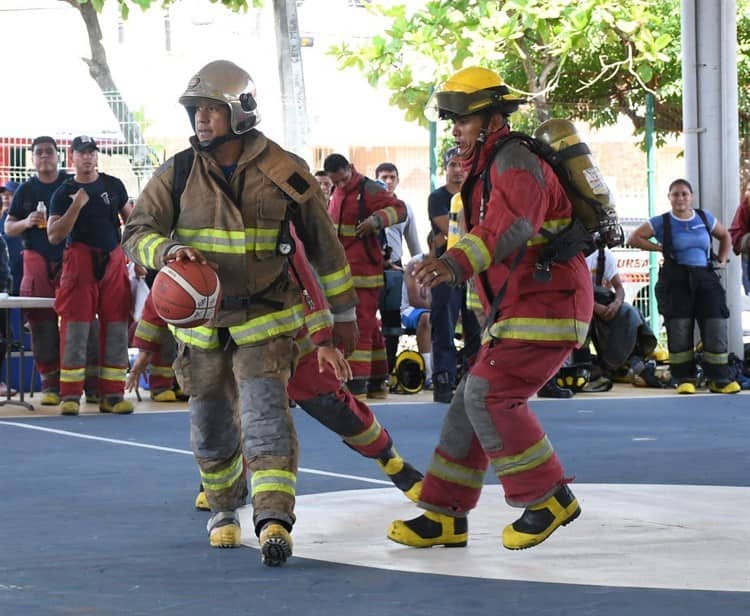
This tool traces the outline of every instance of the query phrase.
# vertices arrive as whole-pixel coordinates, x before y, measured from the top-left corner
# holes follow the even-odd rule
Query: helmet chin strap
[[[214,150],[221,145],[230,141],[235,140],[240,138],[240,136],[233,133],[228,133],[228,134],[218,137],[206,142],[199,142],[199,147],[201,151],[210,152]]]

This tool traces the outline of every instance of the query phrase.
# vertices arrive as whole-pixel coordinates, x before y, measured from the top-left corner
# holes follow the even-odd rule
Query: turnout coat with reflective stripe
[[[533,276],[541,247],[547,242],[540,230],[558,231],[569,223],[572,215],[572,206],[553,170],[516,140],[512,140],[500,149],[489,167],[491,186],[483,220],[480,215],[484,184],[480,175],[494,151],[495,142],[510,131],[506,127],[489,136],[480,153],[474,176],[465,181],[462,190],[466,223],[469,231],[440,258],[447,260],[462,282],[486,270],[490,289],[489,297],[479,276],[474,279],[485,313],[489,312],[494,297],[507,278],[508,284],[497,321],[489,327],[489,332],[493,337],[556,345],[562,342],[584,343],[593,311],[593,295],[591,278],[582,253],[565,263],[553,263],[551,280],[544,282],[535,280]],[[519,245],[526,245],[525,255],[511,273],[510,268]],[[464,164],[470,173],[471,160]]]
[[[217,263],[224,296],[262,296],[262,301],[253,301],[245,308],[222,308],[215,319],[203,327],[189,330],[197,344],[200,337],[211,337],[211,328],[228,326],[237,343],[256,343],[280,335],[292,335],[302,324],[303,313],[298,291],[288,279],[286,258],[276,252],[278,236],[291,199],[299,205],[298,232],[305,242],[308,258],[316,269],[332,312],[336,313],[352,308],[356,302],[350,270],[325,208],[325,200],[319,187],[302,162],[254,129],[242,137],[243,149],[232,177],[228,182],[214,159],[199,149],[196,138],[191,138],[195,159],[180,201],[179,215],[172,235],[175,214],[171,194],[174,175],[174,162],[171,158],[156,172],[141,194],[124,230],[123,243],[131,258],[145,267],[159,269],[167,252],[174,246],[185,245],[198,249],[208,259]]]
[[[360,207],[359,200],[361,191],[363,196],[363,218],[375,215],[379,220],[382,228],[404,221],[406,217],[406,208],[403,202],[388,193],[382,185],[361,175],[352,167],[351,179],[344,188],[335,187],[329,207],[329,212],[355,278],[355,286],[369,288],[382,287],[383,259],[378,233],[357,239],[355,231],[360,218]]]

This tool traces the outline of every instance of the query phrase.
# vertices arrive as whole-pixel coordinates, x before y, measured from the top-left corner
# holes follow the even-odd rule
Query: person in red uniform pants
[[[385,343],[376,314],[379,298],[384,281],[384,263],[380,233],[385,228],[405,220],[407,215],[404,203],[389,193],[382,185],[362,175],[340,154],[331,154],[324,160],[324,168],[334,185],[329,210],[350,266],[358,299],[356,314],[360,333],[359,344],[349,359],[354,377],[347,383],[350,390],[355,396],[379,399],[387,398],[387,384],[388,368]]]
[[[293,282],[299,287],[305,311],[305,325],[294,339],[301,353],[297,365],[287,387],[288,398],[296,401],[303,410],[333,432],[342,437],[344,443],[361,455],[375,460],[385,474],[410,500],[417,501],[422,485],[422,474],[398,453],[388,432],[380,423],[369,406],[351,394],[342,384],[342,380],[351,377],[351,371],[340,350],[332,346],[333,337],[332,318],[325,297],[310,266],[301,243],[297,240],[295,254],[289,259]],[[140,349],[139,354],[128,376],[127,389],[134,388],[140,375],[146,368],[153,357],[160,357],[160,364],[169,363],[175,357],[165,357],[165,349],[158,343],[167,332],[165,323],[156,311],[149,292],[133,341],[134,347]],[[202,485],[195,503],[196,509],[210,510]]]
[[[98,314],[100,327],[99,346],[99,407],[101,412],[125,414],[133,412],[133,404],[123,396],[128,362],[128,322],[131,303],[131,293],[124,252],[120,245],[120,221],[126,221],[131,209],[125,187],[121,180],[97,170],[98,146],[93,138],[84,135],[74,138],[72,145],[72,161],[75,174],[57,189],[51,199],[47,232],[50,243],[56,245],[66,241],[60,284],[56,297],[55,310],[60,316],[60,382],[61,414],[77,416],[84,386],[87,342],[92,324]]]
[[[414,269],[418,284],[429,287],[445,282],[457,286],[474,276],[488,325],[479,354],[455,392],[425,478],[419,504],[426,512],[414,519],[393,521],[387,533],[391,540],[414,547],[467,545],[467,515],[478,501],[486,468],[490,463],[502,486],[508,505],[525,509],[519,519],[503,528],[502,541],[507,549],[525,549],[544,541],[555,529],[574,520],[581,511],[550,440],[527,402],[555,373],[572,350],[583,343],[593,313],[592,282],[582,252],[564,262],[552,262],[548,280],[534,275],[548,235],[567,227],[572,215],[572,206],[552,169],[515,139],[500,147],[498,142],[509,133],[508,117],[523,101],[512,94],[496,72],[472,66],[453,75],[432,97],[440,118],[453,120],[453,133],[467,176],[461,190],[468,233],[438,259],[429,257]]]

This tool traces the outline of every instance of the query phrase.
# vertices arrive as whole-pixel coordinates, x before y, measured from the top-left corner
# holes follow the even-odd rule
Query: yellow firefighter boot
[[[209,539],[211,547],[222,548],[233,548],[240,547],[241,543],[241,532],[240,523],[234,511],[227,511],[214,514],[209,520],[207,524],[207,529],[209,533]]]
[[[99,402],[99,409],[101,413],[128,414],[132,413],[134,409],[133,403],[131,401],[116,397],[104,398]]]
[[[467,522],[466,517],[454,517],[426,510],[423,515],[408,521],[397,520],[391,523],[387,535],[389,539],[395,542],[412,547],[423,548],[438,546],[453,547],[465,547],[468,539]]]
[[[62,415],[78,415],[80,410],[80,405],[79,401],[75,400],[63,400],[60,406],[60,410]]]
[[[202,484],[195,499],[194,505],[196,510],[205,511],[210,511],[210,506],[208,502],[207,497],[204,490]]]
[[[404,460],[394,448],[390,448],[384,456],[376,460],[378,464],[383,471],[399,490],[403,492],[407,498],[414,502],[418,502],[421,494],[423,475],[409,463]]]
[[[557,528],[568,524],[577,518],[581,511],[577,500],[567,485],[562,485],[553,495],[541,503],[527,508],[519,519],[504,528],[502,538],[504,547],[513,550],[520,550],[535,546],[549,537]]]
[[[271,567],[283,565],[292,554],[292,539],[289,532],[284,526],[275,521],[268,521],[263,527],[259,536],[259,542],[262,558],[262,563]]]
[[[47,406],[57,406],[61,401],[60,397],[58,393],[54,391],[47,391],[42,393],[40,404]]]
[[[162,403],[173,402],[177,401],[177,397],[174,391],[170,389],[162,391],[158,393],[151,392],[150,394],[151,400]]]

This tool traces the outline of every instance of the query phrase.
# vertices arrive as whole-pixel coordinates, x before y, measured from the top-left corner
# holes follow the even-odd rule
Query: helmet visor
[[[511,113],[515,111],[520,103],[525,103],[525,99],[518,99],[508,92],[507,87],[503,86],[496,89],[485,89],[470,93],[454,91],[437,91],[432,94],[425,108],[425,117],[430,121],[449,119],[482,112],[491,108],[501,109],[505,113]]]

